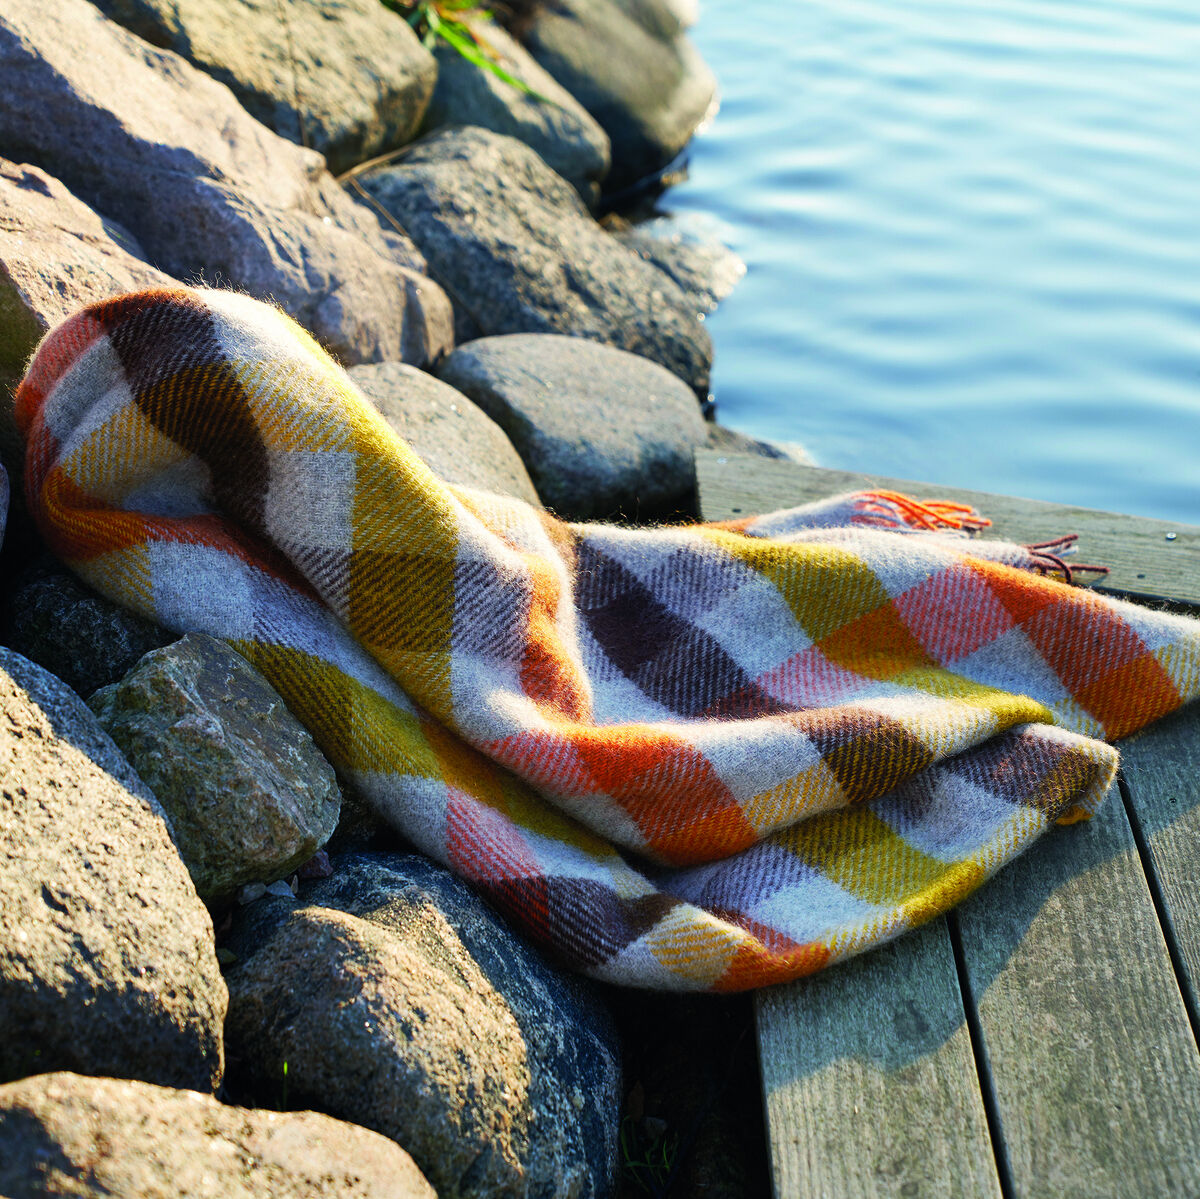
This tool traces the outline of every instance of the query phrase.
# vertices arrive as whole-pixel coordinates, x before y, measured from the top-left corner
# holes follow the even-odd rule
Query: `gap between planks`
[[[1120,744],[1122,756],[1121,782],[1134,834],[1172,956],[1196,1041],[1200,1041],[1200,889],[1195,881],[1200,872],[1200,708],[1194,704]]]

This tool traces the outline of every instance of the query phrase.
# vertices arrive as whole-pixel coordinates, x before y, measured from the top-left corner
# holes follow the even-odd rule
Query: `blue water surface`
[[[759,435],[801,441],[827,465],[1200,523],[1200,7],[1190,0],[707,0],[692,35],[721,82],[722,109],[693,145],[690,180],[665,196],[665,208],[712,214],[749,269],[745,280],[708,323],[716,345],[715,393],[723,422]]]

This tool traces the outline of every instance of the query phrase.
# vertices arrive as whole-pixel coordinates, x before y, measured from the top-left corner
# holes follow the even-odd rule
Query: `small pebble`
[[[246,884],[239,888],[237,895],[238,903],[244,905],[251,903],[263,897],[267,893],[268,887],[260,881]]]
[[[669,1129],[669,1123],[664,1119],[656,1117],[644,1116],[641,1121],[642,1131],[652,1140],[661,1140],[667,1133]]]
[[[324,850],[320,850],[311,858],[298,868],[298,877],[303,880],[330,877],[334,873],[328,853]]]
[[[286,880],[278,880],[268,885],[264,888],[264,893],[275,896],[291,899],[295,898],[295,894],[292,888]]]

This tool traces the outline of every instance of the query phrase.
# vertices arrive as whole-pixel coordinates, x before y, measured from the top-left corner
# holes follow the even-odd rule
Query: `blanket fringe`
[[[1024,545],[1032,559],[1032,569],[1043,576],[1059,575],[1066,584],[1074,584],[1077,573],[1088,572],[1103,575],[1110,573],[1110,568],[1104,565],[1081,563],[1068,564],[1064,559],[1068,555],[1075,553],[1079,534],[1068,534],[1046,541]]]
[[[992,522],[968,505],[938,500],[920,500],[902,493],[888,490],[862,492],[857,500],[860,511],[885,518],[897,518],[910,528],[925,530],[951,529],[960,531],[973,532],[990,526]]]

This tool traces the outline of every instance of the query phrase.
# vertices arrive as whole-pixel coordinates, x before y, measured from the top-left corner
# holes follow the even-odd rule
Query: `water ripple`
[[[693,35],[722,82],[723,109],[694,148],[691,180],[669,197],[671,206],[711,213],[750,268],[743,284],[708,323],[717,347],[716,394],[726,420],[761,435],[804,441],[824,463],[1200,522],[1195,460],[1200,444],[1200,48],[1200,16],[1187,4],[1129,0],[867,0],[707,0]]]

